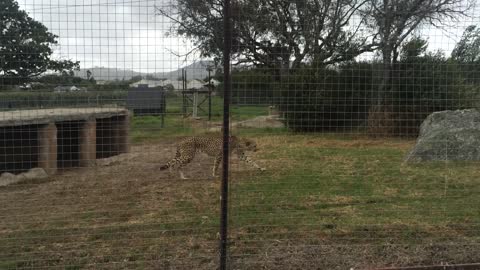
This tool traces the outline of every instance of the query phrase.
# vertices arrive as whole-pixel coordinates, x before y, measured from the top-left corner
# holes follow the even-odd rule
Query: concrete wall
[[[5,127],[0,127],[0,173],[6,172],[17,173],[23,172],[35,167],[43,168],[49,174],[54,174],[59,169],[94,166],[97,158],[103,158],[129,152],[129,118],[126,114],[99,119],[91,118],[85,120],[59,121],[46,124]]]

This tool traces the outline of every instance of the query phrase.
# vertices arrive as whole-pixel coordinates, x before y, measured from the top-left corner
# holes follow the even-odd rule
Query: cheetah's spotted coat
[[[215,157],[212,172],[213,177],[215,177],[220,164],[223,158],[223,139],[219,137],[193,137],[182,140],[177,146],[176,156],[164,165],[159,168],[163,170],[167,169],[171,170],[176,167],[180,173],[181,179],[186,179],[181,169],[183,167],[192,161],[196,153],[200,151],[206,153],[207,155]],[[230,152],[234,152],[239,158],[241,160],[260,170],[265,170],[248,157],[245,152],[248,151],[256,151],[257,149],[256,143],[252,140],[230,136]]]

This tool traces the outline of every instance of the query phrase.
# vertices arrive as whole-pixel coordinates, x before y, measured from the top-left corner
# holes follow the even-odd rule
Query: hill
[[[208,76],[208,72],[206,69],[208,65],[213,65],[213,61],[199,61],[183,67],[169,72],[163,72],[147,73],[130,70],[119,69],[104,67],[99,67],[85,68],[75,71],[75,76],[83,78],[87,78],[86,71],[89,70],[92,72],[92,76],[97,80],[128,80],[135,76],[139,76],[145,77],[148,75],[150,75],[160,79],[167,79],[176,80],[182,76],[182,69],[185,69],[187,73],[187,79],[203,79]]]

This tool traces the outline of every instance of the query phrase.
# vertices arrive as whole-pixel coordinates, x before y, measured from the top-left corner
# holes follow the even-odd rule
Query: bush
[[[88,106],[117,105],[124,106],[127,92],[125,91],[95,91],[93,92],[69,92],[65,93],[43,92],[0,92],[0,110],[5,110],[42,108],[65,107],[75,107],[79,106],[83,107]]]
[[[366,63],[350,63],[342,66],[338,69],[328,69],[314,70],[307,67],[295,72],[290,76],[284,79],[282,84],[285,89],[281,92],[282,97],[279,107],[285,118],[287,126],[294,131],[305,132],[336,131],[350,131],[364,126],[368,116],[368,109],[370,105],[370,97],[373,81],[373,68],[372,64]]]
[[[268,70],[253,69],[251,70],[232,72],[232,96],[231,94],[233,104],[244,105],[269,105],[273,104],[274,96],[275,98],[273,77]],[[223,83],[216,88],[220,90],[218,92],[223,98]]]
[[[335,69],[327,69],[317,70],[304,68],[296,72],[284,80],[280,109],[284,114],[288,127],[295,131],[309,132],[332,131],[338,132],[355,130],[366,127],[367,121],[378,119],[376,126],[378,133],[399,136],[416,136],[423,121],[428,115],[436,111],[459,109],[474,106],[473,99],[468,99],[467,94],[471,95],[472,89],[466,87],[462,73],[456,63],[439,54],[426,53],[422,56],[403,57],[393,68],[391,79],[385,94],[385,104],[376,110],[374,95],[378,88],[382,73],[381,66],[371,62],[345,64]]]
[[[422,56],[403,58],[394,68],[392,75],[390,89],[387,98],[392,109],[394,130],[392,135],[407,136],[416,136],[423,121],[428,115],[436,111],[453,110],[471,106],[470,102],[466,98],[466,89],[461,71],[456,63],[447,59],[441,54],[428,53]]]

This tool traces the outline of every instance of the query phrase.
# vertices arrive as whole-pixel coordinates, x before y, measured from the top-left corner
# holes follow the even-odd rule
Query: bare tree
[[[245,63],[273,69],[281,73],[287,70],[296,69],[306,62],[321,65],[333,64],[354,59],[359,54],[374,49],[368,39],[359,35],[359,31],[365,23],[361,17],[355,17],[360,9],[369,0],[270,0],[242,1],[238,0],[233,5],[233,56],[237,63]],[[221,56],[223,47],[222,0],[207,0],[203,1],[189,0],[179,0],[169,6],[157,7],[157,13],[173,20],[173,33],[185,36],[193,40],[203,56],[217,57]]]

